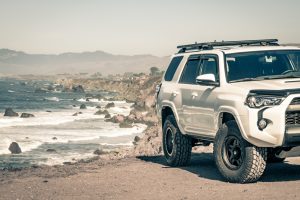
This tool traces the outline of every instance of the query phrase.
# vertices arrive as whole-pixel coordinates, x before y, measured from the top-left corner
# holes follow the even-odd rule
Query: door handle
[[[179,92],[175,91],[173,91],[172,94],[173,97],[177,97],[175,96],[179,95]]]
[[[196,92],[195,92],[194,91],[191,95],[193,99],[199,96],[198,95]]]

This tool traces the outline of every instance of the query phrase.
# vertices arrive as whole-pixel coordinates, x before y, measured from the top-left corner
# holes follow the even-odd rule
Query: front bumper
[[[289,96],[279,105],[270,107],[266,107],[259,109],[247,108],[248,115],[243,116],[239,116],[241,125],[240,126],[243,135],[246,140],[251,143],[257,146],[262,147],[267,147],[290,146],[300,146],[300,124],[296,124],[290,125],[286,124],[286,112],[300,112],[300,105],[294,106],[290,105],[294,98],[300,98],[300,94],[294,94]],[[261,131],[257,125],[260,118],[267,119],[268,123],[267,127]]]

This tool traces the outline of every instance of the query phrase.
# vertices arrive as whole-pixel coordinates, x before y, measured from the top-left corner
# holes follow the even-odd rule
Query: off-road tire
[[[228,181],[234,183],[247,183],[256,182],[263,174],[266,166],[267,154],[267,148],[263,148],[257,147],[251,144],[242,138],[240,131],[235,121],[231,120],[223,124],[219,130],[216,136],[214,144],[214,156],[216,165],[222,176]],[[239,165],[229,165],[231,164],[229,160],[232,160],[229,155],[232,155],[229,150],[227,149],[232,149],[232,145],[230,144],[226,146],[228,138],[235,138],[232,140],[236,140],[240,147],[240,155],[242,155],[239,160]],[[236,155],[235,152],[233,155]]]
[[[178,127],[175,119],[173,115],[169,115],[166,119],[164,123],[163,130],[163,140],[162,142],[163,146],[163,150],[166,160],[168,164],[169,165],[173,167],[181,166],[185,166],[190,163],[191,156],[192,144],[192,140],[190,137],[183,135],[180,131]],[[173,136],[172,141],[173,141],[172,145],[169,145],[169,147],[172,146],[172,150],[168,149],[167,141],[168,143],[169,139],[168,136],[172,135]]]
[[[268,150],[267,163],[280,163],[285,162],[283,161],[287,158],[280,158],[275,155],[277,153],[273,150],[275,149],[269,148]]]

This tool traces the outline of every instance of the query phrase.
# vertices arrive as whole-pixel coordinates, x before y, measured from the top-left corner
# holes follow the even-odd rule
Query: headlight
[[[275,96],[257,95],[250,95],[252,96],[248,96],[246,100],[246,104],[251,108],[258,108],[266,106],[269,106],[278,105],[283,101],[284,97],[279,96]]]

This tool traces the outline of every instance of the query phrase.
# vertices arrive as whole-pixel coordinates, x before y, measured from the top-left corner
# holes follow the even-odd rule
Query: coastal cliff
[[[116,100],[124,100],[133,103],[132,110],[129,116],[126,116],[122,121],[127,121],[137,123],[145,123],[148,127],[140,138],[138,135],[133,142],[135,148],[128,150],[121,150],[118,152],[113,154],[113,157],[117,157],[120,158],[129,156],[150,155],[157,155],[162,153],[161,142],[161,125],[159,122],[154,109],[155,105],[155,88],[161,81],[161,76],[152,76],[143,74],[141,75],[121,80],[108,80],[103,78],[93,79],[62,79],[55,81],[65,88],[70,89],[81,84],[86,92],[93,91],[102,91],[113,92],[117,94],[116,96],[111,99]],[[104,155],[111,159],[112,155]]]

